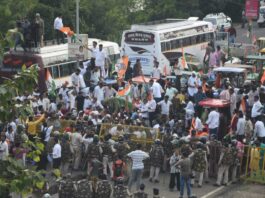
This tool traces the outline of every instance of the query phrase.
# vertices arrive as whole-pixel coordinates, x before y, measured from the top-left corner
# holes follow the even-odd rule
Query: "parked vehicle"
[[[227,31],[231,26],[232,22],[231,18],[227,16],[223,13],[213,13],[206,15],[203,19],[203,21],[211,22],[213,25],[216,31],[220,30],[223,24],[225,30]]]
[[[202,65],[203,60],[208,43],[214,41],[214,30],[211,23],[204,21],[199,21],[193,17],[188,19],[169,19],[158,21],[149,22],[141,24],[132,25],[130,30],[126,30],[123,32],[121,44],[121,55],[127,55],[133,66],[137,59],[140,59],[144,75],[150,75],[153,69],[153,62],[158,60],[161,71],[167,71],[167,75],[170,74],[170,67],[174,62],[175,59],[184,56],[193,56],[193,61],[196,57]]]

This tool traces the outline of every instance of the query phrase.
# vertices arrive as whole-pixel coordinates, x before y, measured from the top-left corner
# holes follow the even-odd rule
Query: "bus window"
[[[75,68],[76,64],[75,66],[76,63],[74,62],[70,63],[63,64],[59,66],[60,70],[60,77],[64,77],[69,76],[73,73],[74,73],[76,66]]]
[[[192,36],[191,39],[191,45],[193,45],[197,44],[196,40],[197,36]]]
[[[52,78],[57,79],[55,78],[59,78],[59,69],[57,65],[55,66],[53,66],[49,68],[49,69],[50,74],[51,72]]]
[[[166,46],[165,42],[161,42],[161,52],[167,51],[166,50]]]
[[[167,43],[166,41],[166,51],[167,51],[171,50],[171,45],[169,40]]]

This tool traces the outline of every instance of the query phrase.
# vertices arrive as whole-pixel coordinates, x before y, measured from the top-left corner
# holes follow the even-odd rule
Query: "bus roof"
[[[228,67],[217,67],[219,68],[214,68],[213,71],[216,72],[231,73],[229,72],[236,73],[242,73],[246,71],[244,68],[240,68]]]
[[[253,65],[250,65],[238,64],[229,63],[225,63],[224,67],[240,68],[248,69],[252,69],[253,67]]]
[[[166,20],[155,21],[139,24],[135,24],[131,26],[131,30],[145,31],[147,30],[157,32],[161,32],[166,31],[188,29],[200,26],[206,25],[210,25],[210,23],[205,21],[198,21],[186,19],[164,19]]]

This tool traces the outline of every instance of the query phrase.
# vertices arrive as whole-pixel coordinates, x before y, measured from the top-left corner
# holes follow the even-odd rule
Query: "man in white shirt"
[[[88,108],[92,106],[92,102],[91,99],[88,94],[85,96],[83,108],[84,111]]]
[[[172,104],[169,100],[169,96],[167,95],[163,98],[165,99],[161,101],[157,104],[161,106],[161,111],[162,117],[161,119],[166,122],[167,122],[169,114],[170,108],[170,107]]]
[[[109,84],[109,85],[104,87],[104,98],[107,99],[114,97],[117,93],[117,91],[113,88],[111,84]]]
[[[143,160],[149,158],[149,155],[145,152],[141,150],[141,144],[137,144],[137,150],[133,151],[126,155],[132,159],[132,170],[130,179],[128,185],[129,190],[131,193],[131,189],[134,181],[136,182],[136,189],[138,192],[141,183],[141,179],[143,174],[144,166]]]
[[[161,100],[162,94],[163,89],[162,88],[160,84],[156,82],[155,83],[153,79],[152,78],[149,82],[150,87],[152,91],[153,96],[155,101],[158,102]]]
[[[217,138],[217,134],[219,125],[219,119],[220,115],[219,114],[215,109],[212,109],[208,116],[208,118],[206,122],[207,123],[209,128],[210,136],[213,135],[215,135]]]
[[[77,92],[79,92],[80,84],[80,76],[79,78],[80,73],[80,69],[78,67],[75,72],[71,75],[71,80],[72,84],[76,91]]]
[[[52,152],[53,156],[52,154],[53,158],[53,167],[54,169],[58,169],[60,168],[61,160],[61,144],[60,146],[59,141],[57,137],[53,140],[55,140],[55,144],[53,148],[53,154]]]
[[[159,68],[159,62],[155,61],[154,62],[154,67],[152,73],[152,75],[151,76],[156,79],[160,79],[161,75],[161,72]]]
[[[256,118],[257,120],[255,124],[253,137],[256,138],[257,136],[257,138],[260,142],[265,144],[265,129],[264,124],[261,120],[261,117],[259,116]]]
[[[204,127],[201,121],[201,120],[197,114],[196,112],[195,115],[195,130],[198,132],[202,132],[203,131],[203,127]]]
[[[104,91],[103,82],[99,82],[99,84],[95,87],[94,92],[94,97],[101,102],[104,100]]]
[[[149,123],[152,128],[153,124],[154,123],[152,123],[155,118],[156,105],[157,105],[156,101],[154,99],[150,99],[147,104],[148,108]]]
[[[195,72],[192,72],[192,76],[189,77],[188,84],[188,92],[189,96],[193,97],[194,95],[195,94],[196,94],[198,90],[197,87],[197,80]]]
[[[260,101],[259,98],[259,96],[254,96],[254,102],[251,112],[251,116],[252,118],[256,118],[256,117],[261,115],[263,110],[263,106]]]
[[[96,58],[96,55],[99,50],[97,46],[97,42],[95,41],[93,41],[93,47],[90,49],[89,49],[91,52],[91,56],[92,58]]]
[[[245,129],[246,121],[245,119],[242,111],[239,111],[239,118],[237,124],[237,128],[236,132],[237,138],[238,141],[242,142],[245,137]]]
[[[101,77],[105,77],[105,63],[106,55],[104,51],[103,50],[103,46],[101,43],[99,46],[99,49],[96,54],[96,58],[95,63],[96,67],[99,67],[101,71]]]
[[[8,145],[6,141],[6,136],[3,134],[1,134],[0,150],[0,160],[6,160],[9,154]]]
[[[64,43],[64,37],[63,33],[59,30],[63,27],[62,16],[63,15],[59,14],[54,21],[54,29],[56,32],[56,36],[57,44],[60,44],[61,42]]]

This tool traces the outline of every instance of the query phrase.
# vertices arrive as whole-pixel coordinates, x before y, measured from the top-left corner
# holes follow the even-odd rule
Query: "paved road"
[[[242,184],[234,185],[230,186],[229,190],[225,189],[222,190],[215,194],[211,196],[208,197],[211,198],[265,198],[265,189],[264,185],[255,184],[249,183],[245,183],[247,184]]]
[[[247,28],[247,24],[244,29],[242,29],[240,24],[236,24],[235,27],[237,31],[237,35],[236,42],[239,43],[251,43],[250,40],[251,39],[247,37],[247,32],[248,32]],[[253,22],[253,35],[257,36],[255,37],[258,38],[262,36],[265,37],[265,28],[263,27],[264,28],[259,28],[256,22]]]

